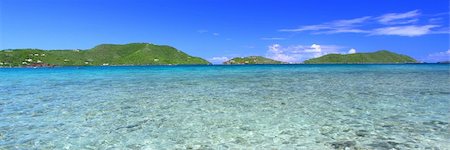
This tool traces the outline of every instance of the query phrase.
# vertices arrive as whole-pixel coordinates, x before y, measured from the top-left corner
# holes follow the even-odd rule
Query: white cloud
[[[229,60],[229,58],[227,57],[222,56],[220,57],[213,57],[209,59],[211,62],[216,63],[221,63]]]
[[[356,53],[356,49],[353,48],[349,50],[348,53],[348,54],[352,54]]]
[[[286,62],[294,62],[296,60],[295,56],[293,56],[289,54],[285,54],[284,49],[278,44],[273,44],[268,47],[268,52],[267,57],[271,58],[272,59],[281,61]]]
[[[219,36],[221,34],[217,33],[213,33],[214,36]]]
[[[336,29],[332,30],[324,31],[314,32],[314,34],[329,34],[344,33],[369,33],[369,31],[358,29]]]
[[[273,53],[280,53],[284,52],[281,50],[281,46],[278,44],[274,44],[269,46],[269,51]]]
[[[394,24],[407,24],[416,22],[419,20],[415,17],[418,17],[420,14],[418,10],[415,10],[411,11],[403,13],[391,13],[385,14],[377,18],[379,23],[391,25]]]
[[[344,27],[353,26],[357,24],[363,23],[367,21],[373,17],[369,16],[366,16],[364,17],[356,18],[354,19],[340,20],[335,21],[331,23],[331,25],[336,26]]]
[[[273,44],[268,47],[268,50],[266,56],[267,57],[272,59],[290,63],[301,62],[307,59],[319,57],[327,54],[336,53],[343,53],[338,50],[342,48],[343,47],[332,45],[326,45],[312,44],[311,46],[299,45],[294,45],[286,47],[284,47],[278,44]]]
[[[278,31],[285,32],[294,32],[311,31],[326,30],[327,32],[344,31],[356,31],[356,29],[352,29],[355,27],[371,18],[370,16],[364,16],[366,17],[354,18],[356,19],[338,20],[334,21],[317,25],[310,25],[304,26],[294,29],[282,29]]]
[[[450,49],[449,49],[446,51],[440,52],[429,54],[427,58],[427,61],[432,61],[436,62],[441,61],[450,61]]]
[[[403,26],[387,27],[375,29],[371,34],[372,35],[389,35],[408,36],[412,37],[415,36],[419,36],[423,35],[428,34],[430,33],[432,28],[434,28],[439,27],[435,25],[431,25],[417,26],[411,25],[409,26]]]
[[[309,31],[313,31],[326,29],[330,29],[332,27],[325,25],[307,25],[309,26],[304,26],[294,29],[281,29],[278,31],[285,32],[296,32]]]
[[[316,44],[313,44],[313,46],[312,44],[310,48],[312,49],[306,49],[303,51],[310,53],[321,53],[322,51],[321,50],[321,46]]]
[[[418,10],[408,11],[410,12],[400,13],[390,13],[382,15],[378,17],[374,17],[368,16],[352,19],[342,20],[337,20],[320,24],[302,26],[298,28],[290,29],[282,29],[278,31],[283,32],[306,32],[308,31],[313,34],[327,34],[350,33],[357,33],[371,35],[387,35],[406,36],[410,37],[415,36],[420,36],[428,34],[449,34],[448,28],[448,24],[446,24],[442,21],[435,21],[437,20],[432,18],[437,16],[435,15],[421,15]],[[421,25],[417,24],[420,18],[430,20],[427,24],[423,24]]]

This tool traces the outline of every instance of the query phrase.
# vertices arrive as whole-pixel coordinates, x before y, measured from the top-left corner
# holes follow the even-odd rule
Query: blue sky
[[[378,50],[385,49],[412,56],[418,60],[430,62],[448,60],[450,56],[449,43],[449,2],[445,0],[428,1],[424,0],[409,1],[375,0],[367,1],[345,0],[334,1],[330,0],[187,0],[156,0],[150,1],[136,0],[0,0],[0,49],[23,48],[58,49],[87,49],[103,43],[121,44],[135,42],[145,42],[164,45],[171,45],[189,54],[204,58],[214,63],[219,63],[233,57],[254,55],[258,55],[289,62],[300,62],[307,59],[331,53],[372,52]]]

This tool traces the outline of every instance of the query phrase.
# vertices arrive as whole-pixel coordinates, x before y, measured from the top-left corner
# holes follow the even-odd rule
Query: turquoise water
[[[350,149],[449,149],[450,137],[449,121],[450,115],[450,65],[441,64],[415,65],[265,65],[243,66],[161,66],[139,67],[99,67],[27,68],[0,68],[0,149],[195,149]]]

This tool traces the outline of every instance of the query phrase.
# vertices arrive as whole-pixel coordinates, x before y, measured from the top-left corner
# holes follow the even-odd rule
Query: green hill
[[[394,53],[386,50],[377,51],[377,52],[370,53],[366,53],[344,54],[330,54],[315,58],[304,61],[305,64],[313,64],[334,63],[352,64],[367,63],[414,63],[418,62],[414,59],[408,56]]]
[[[181,51],[169,46],[163,46],[144,43],[133,43],[124,45],[112,44],[103,44],[87,50],[51,50],[29,49],[9,49],[0,51],[0,66],[18,66],[41,65],[72,66],[79,66],[86,65],[90,66],[109,65],[167,65],[171,64],[175,65],[184,64],[210,64],[209,62],[201,58],[191,56]]]
[[[284,62],[278,61],[271,59],[259,56],[251,56],[247,57],[237,57],[227,61],[222,64],[284,64]]]

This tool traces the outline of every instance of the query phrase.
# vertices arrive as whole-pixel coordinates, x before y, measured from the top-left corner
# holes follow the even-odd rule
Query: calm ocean
[[[238,66],[170,66],[115,67],[12,68],[0,68],[0,149],[192,149],[273,149],[357,149],[449,149],[450,137],[449,121],[450,115],[450,64],[408,64],[406,65],[260,65]]]

